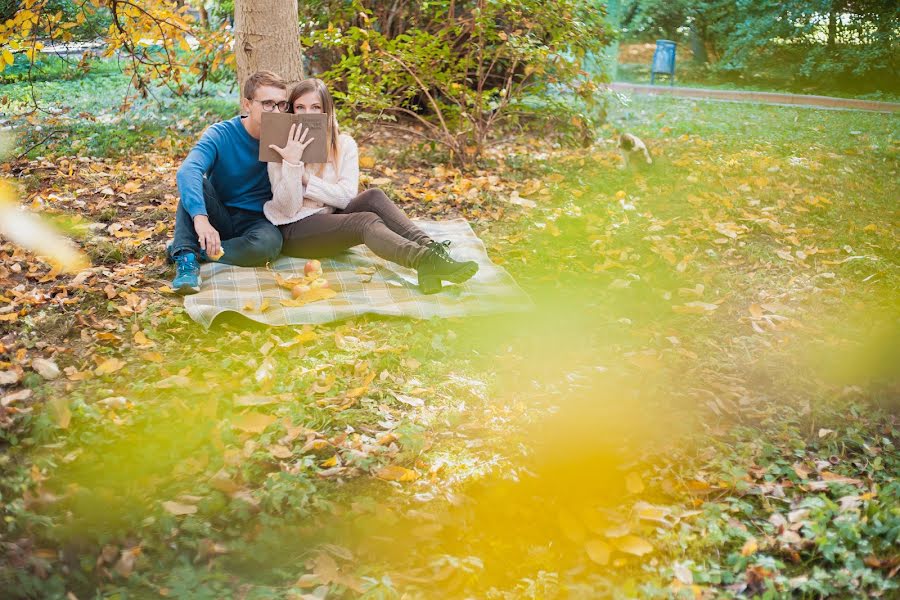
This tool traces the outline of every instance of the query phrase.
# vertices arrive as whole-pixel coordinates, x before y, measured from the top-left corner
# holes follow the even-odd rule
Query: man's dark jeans
[[[267,220],[263,213],[225,206],[219,200],[214,188],[208,180],[204,179],[204,198],[208,217],[212,226],[219,232],[224,253],[219,262],[240,266],[262,266],[278,257],[282,247],[282,235],[278,228]],[[198,236],[194,228],[192,218],[180,202],[177,210],[174,237],[171,251],[172,257],[183,251],[192,251],[200,259],[201,253]]]

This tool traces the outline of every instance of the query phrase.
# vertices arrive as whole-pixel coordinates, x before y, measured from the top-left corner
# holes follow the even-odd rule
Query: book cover
[[[268,147],[273,144],[284,148],[292,124],[297,123],[310,130],[306,139],[314,138],[304,151],[302,159],[304,163],[323,163],[327,161],[327,150],[326,145],[328,122],[328,116],[323,113],[310,113],[298,114],[273,112],[262,114],[259,156],[259,160],[265,162],[281,162],[282,158],[277,152]]]

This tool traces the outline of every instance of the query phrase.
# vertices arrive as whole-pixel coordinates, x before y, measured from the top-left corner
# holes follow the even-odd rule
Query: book
[[[259,160],[263,162],[282,162],[281,154],[268,147],[273,144],[279,147],[284,147],[287,141],[291,125],[297,123],[310,130],[305,139],[314,138],[303,152],[302,161],[306,163],[323,163],[327,161],[327,149],[326,144],[328,125],[328,116],[324,113],[306,113],[302,114],[265,112],[262,117],[259,153]]]

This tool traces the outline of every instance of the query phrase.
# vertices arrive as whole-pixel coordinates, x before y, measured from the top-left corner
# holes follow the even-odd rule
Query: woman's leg
[[[422,257],[427,253],[427,249],[391,230],[382,218],[371,212],[355,212],[347,214],[342,213],[330,214],[316,214],[280,227],[283,238],[282,253],[289,256],[308,258],[315,258],[331,256],[358,244],[365,244],[378,256],[406,267],[417,268]]]
[[[432,242],[431,238],[411,221],[402,210],[393,203],[381,189],[373,188],[363,192],[355,198],[351,200],[347,207],[339,213],[346,214],[361,212],[367,212],[374,213],[382,219],[387,227],[398,235],[419,245],[424,246]]]

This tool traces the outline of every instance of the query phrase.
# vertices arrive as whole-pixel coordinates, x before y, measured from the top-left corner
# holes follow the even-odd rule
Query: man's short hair
[[[273,87],[286,90],[288,85],[281,77],[272,71],[262,70],[254,73],[248,77],[244,84],[244,97],[253,101],[257,88],[262,87]]]

